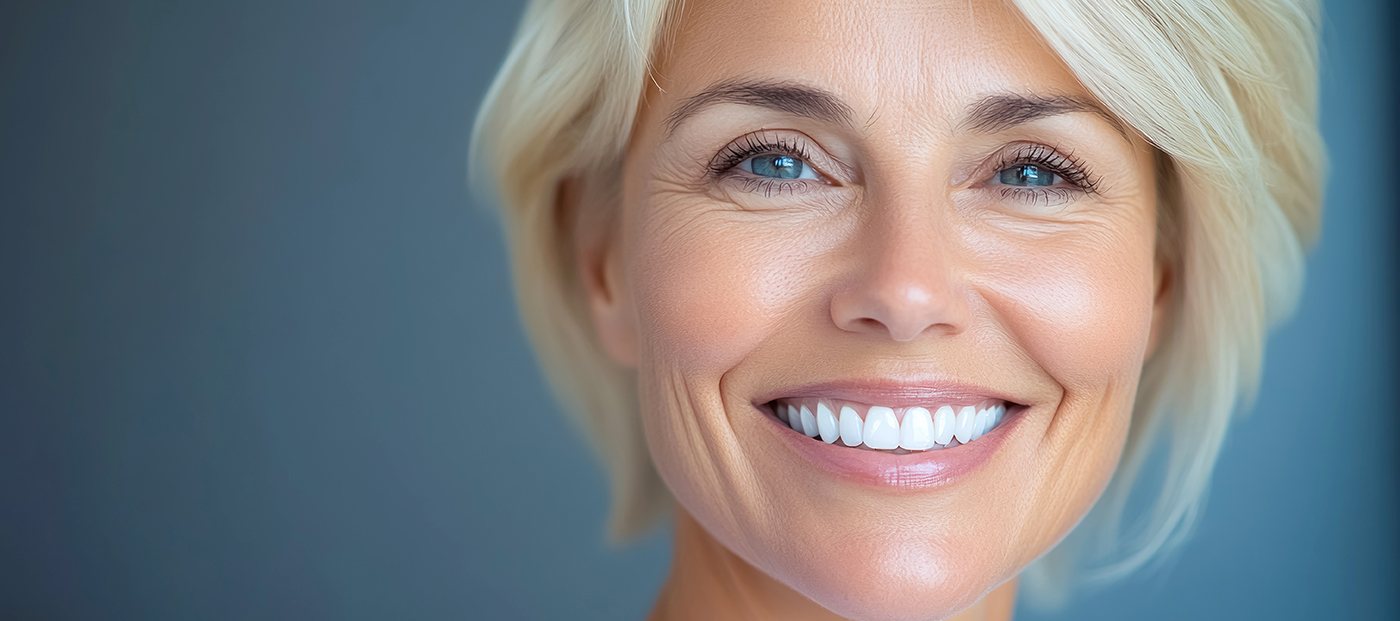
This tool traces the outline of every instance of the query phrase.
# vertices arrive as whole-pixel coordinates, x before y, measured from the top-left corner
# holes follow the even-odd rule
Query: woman
[[[669,509],[675,521],[674,563],[652,619],[1008,619],[1020,585],[1045,602],[1064,596],[1074,577],[1119,577],[1180,541],[1196,512],[1237,400],[1252,393],[1266,328],[1286,314],[1298,292],[1303,250],[1318,231],[1323,161],[1316,125],[1316,7],[1298,0],[1104,3],[1085,1],[765,2],[636,0],[628,2],[534,2],[477,120],[473,154],[500,195],[521,310],[544,368],[569,411],[578,416],[613,476],[615,537],[637,533]],[[1144,519],[1124,533],[1124,505],[1153,446],[1165,450],[1165,476]]]

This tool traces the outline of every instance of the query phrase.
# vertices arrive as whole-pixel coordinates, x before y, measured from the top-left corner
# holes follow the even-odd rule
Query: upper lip
[[[786,398],[826,398],[899,408],[904,407],[951,404],[973,404],[990,399],[1005,401],[1008,406],[1024,405],[1012,396],[1002,391],[983,386],[957,381],[906,381],[882,378],[825,381],[778,388],[760,396],[754,403],[759,405]]]

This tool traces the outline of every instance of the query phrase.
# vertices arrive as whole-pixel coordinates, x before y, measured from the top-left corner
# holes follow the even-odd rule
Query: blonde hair
[[[1062,602],[1075,576],[1098,580],[1122,577],[1186,538],[1201,508],[1232,412],[1247,405],[1256,390],[1267,330],[1291,312],[1301,287],[1303,251],[1318,235],[1325,161],[1316,122],[1318,9],[1314,0],[1236,0],[1190,3],[1161,0],[1013,0],[1015,5],[1088,89],[1111,111],[1152,143],[1159,152],[1160,258],[1175,266],[1171,322],[1145,368],[1123,457],[1104,495],[1072,535],[1027,570],[1026,586],[1041,605]],[[555,201],[562,178],[621,160],[641,100],[655,46],[666,41],[680,4],[666,0],[535,0],[528,6],[511,48],[476,117],[471,148],[474,174],[482,174],[499,195],[523,323],[554,393],[586,434],[609,471],[612,493],[611,539],[622,540],[647,529],[670,505],[670,496],[652,467],[639,425],[634,372],[613,364],[595,340],[583,293],[573,268],[569,223]],[[1125,528],[1128,496],[1158,444],[1166,451],[1160,494],[1134,528]],[[1082,567],[1089,556],[1099,561],[1094,568]]]

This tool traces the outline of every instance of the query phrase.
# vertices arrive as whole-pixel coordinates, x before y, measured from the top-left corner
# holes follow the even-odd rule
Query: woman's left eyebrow
[[[1091,100],[1067,94],[1029,94],[1005,92],[988,95],[968,106],[961,125],[964,129],[987,133],[997,133],[1038,119],[1073,113],[1090,113],[1101,117],[1127,138],[1127,131],[1118,119]]]
[[[717,83],[696,94],[685,99],[665,120],[666,132],[669,137],[685,120],[712,105],[723,103],[731,103],[764,107],[799,116],[811,118],[838,125],[849,127],[854,114],[851,108],[834,95],[824,90],[800,83],[776,81],[731,80]]]

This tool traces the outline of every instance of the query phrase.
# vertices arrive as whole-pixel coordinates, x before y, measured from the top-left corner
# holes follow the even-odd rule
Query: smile
[[[1007,402],[997,399],[983,399],[976,403],[933,403],[903,407],[896,407],[825,398],[784,398],[767,403],[769,411],[794,431],[830,444],[898,453],[947,449],[975,442],[998,427],[1007,415]]]
[[[780,388],[752,400],[753,410],[763,415],[773,439],[806,465],[842,479],[891,490],[916,491],[946,486],[973,474],[1006,451],[1025,459],[1026,443],[1022,430],[1036,428],[1022,424],[1033,409],[1025,395],[954,381],[907,381],[871,379],[825,382]]]

